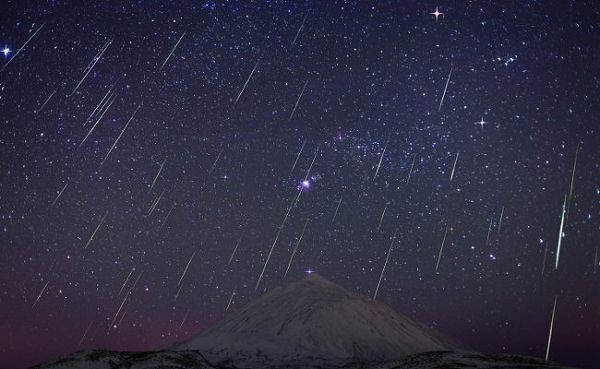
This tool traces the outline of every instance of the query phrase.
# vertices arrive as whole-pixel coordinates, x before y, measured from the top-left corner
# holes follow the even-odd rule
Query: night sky
[[[314,271],[350,290],[373,296],[392,244],[377,297],[402,313],[466,343],[477,350],[544,357],[555,298],[556,306],[550,360],[590,368],[600,366],[600,269],[597,258],[600,241],[600,100],[600,6],[592,1],[503,1],[293,2],[141,1],[2,1],[0,8],[0,367],[24,367],[81,349],[146,350],[191,337],[268,290]],[[556,264],[561,224],[562,234],[558,270]],[[256,291],[256,286],[271,249],[272,253]],[[299,245],[284,281],[291,253]]]

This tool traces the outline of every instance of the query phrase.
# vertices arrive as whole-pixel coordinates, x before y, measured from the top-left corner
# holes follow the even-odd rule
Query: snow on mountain
[[[190,340],[169,346],[172,350],[199,350],[211,362],[218,365],[233,365],[240,368],[290,366],[291,362],[300,367],[308,365],[335,366],[347,363],[397,361],[414,354],[431,351],[471,351],[468,347],[398,313],[382,302],[348,291],[316,274],[312,274],[297,282],[276,288]]]
[[[182,369],[186,368],[205,369],[216,369],[197,351],[182,351],[174,352],[162,351],[140,352],[130,352],[99,350],[85,350],[33,367],[35,369],[148,369],[152,368],[169,369]]]
[[[474,353],[466,346],[396,312],[382,302],[348,291],[313,273],[300,281],[276,288],[190,340],[166,346],[157,351],[141,352],[125,352],[100,350],[82,351],[36,366],[39,369],[135,369],[150,368],[173,369],[191,368],[202,369],[245,368],[252,369],[297,369],[334,369],[461,369],[465,368],[482,369],[568,369],[544,360],[514,355]]]

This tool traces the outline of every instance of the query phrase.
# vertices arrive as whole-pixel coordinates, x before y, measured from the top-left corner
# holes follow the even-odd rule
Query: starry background
[[[51,1],[2,1],[0,16],[0,46],[4,46],[0,80],[0,367],[24,367],[84,348],[145,350],[190,337],[277,285],[300,279],[310,269],[353,291],[373,296],[391,243],[397,233],[377,297],[399,311],[483,351],[544,357],[554,299],[558,296],[550,359],[569,365],[596,367],[600,364],[600,297],[596,255],[599,244],[600,191],[598,146],[600,19],[598,3],[550,1],[256,2],[179,1],[87,2]],[[573,180],[558,269],[554,268],[563,203]],[[291,208],[257,291],[255,285],[291,203]],[[306,230],[284,282],[285,267],[307,221]],[[447,235],[437,273],[435,267],[446,229]]]

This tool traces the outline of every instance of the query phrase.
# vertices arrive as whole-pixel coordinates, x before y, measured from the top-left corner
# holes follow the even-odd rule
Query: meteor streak
[[[194,251],[183,272],[179,281],[178,280],[178,285],[180,285],[191,263],[193,258],[195,255],[196,251]]]
[[[547,242],[546,244],[544,254],[542,268],[542,273],[540,274],[544,275],[546,262],[547,258],[548,246]]]
[[[110,329],[113,325],[116,320],[117,317],[123,307],[129,296],[129,294],[126,294],[121,304],[113,318],[113,319],[108,327],[110,331]]]
[[[94,238],[97,232],[101,226],[109,212],[107,211],[103,217],[101,219],[91,236],[86,244],[84,248],[84,250],[87,249],[90,244]]]
[[[573,167],[572,172],[572,176],[571,180],[569,193],[567,206],[566,211],[565,226],[568,222],[569,213],[572,197],[574,184],[576,167],[578,156],[579,147],[579,143],[578,142],[576,149],[576,153]]]
[[[170,53],[165,60],[161,66],[159,70],[159,72],[161,72],[174,52],[183,38],[186,34],[185,30],[173,48]]]
[[[224,150],[225,149],[221,149],[221,150],[218,155],[210,169],[207,175],[210,175],[214,169],[221,155]]]
[[[566,208],[567,198],[567,194],[565,194],[565,199],[563,204],[563,208],[560,227],[559,232],[557,247],[555,265],[555,270],[557,270],[558,266],[560,253],[561,243],[563,235],[563,228],[565,221]]]
[[[407,180],[407,184],[409,183],[411,176],[415,163],[416,158],[416,154],[414,154],[413,160],[410,168]]]
[[[84,333],[79,342],[77,347],[80,347],[84,340],[89,330],[93,323],[93,321],[91,321],[87,327]]]
[[[167,189],[163,189],[163,190],[161,193],[155,200],[152,204],[147,215],[148,216],[150,216],[152,214],[160,200],[161,200],[166,190]]]
[[[332,219],[332,221],[335,221],[335,219],[339,211],[339,210],[342,200],[343,197],[340,197],[340,201],[339,199],[338,204],[335,211],[334,215]]]
[[[235,254],[242,239],[242,236],[240,236],[237,242],[229,259],[228,264],[229,266]]]
[[[237,285],[236,285],[233,290],[231,294],[226,307],[226,310],[227,312],[232,302],[236,291]]]
[[[389,140],[385,145],[379,161],[377,167],[373,180],[375,180],[377,176],[381,166],[384,155],[388,145]]]
[[[505,208],[503,205],[501,212],[499,220],[498,229],[498,233],[500,232],[503,218],[503,215]]]
[[[446,230],[441,244],[440,249],[438,256],[436,267],[436,273],[438,270],[441,259],[443,248],[447,236],[448,228],[449,228],[447,225]]]
[[[56,197],[51,206],[52,207],[53,207],[60,197],[68,185],[68,182],[67,182]]]
[[[45,285],[36,299],[33,305],[32,304],[32,309],[33,309],[40,299],[47,287],[49,283],[49,280]]]
[[[300,33],[303,28],[303,27],[308,15],[308,11],[304,18],[298,30],[292,43],[292,46],[294,46],[295,42],[296,42],[298,37]]]
[[[264,265],[262,270],[257,281],[257,283],[255,287],[255,291],[256,291],[261,281],[267,266],[269,262],[273,252],[274,248],[283,229],[289,215],[302,190],[302,188],[301,188],[298,195],[294,201],[293,199],[289,206],[287,212],[281,225],[279,228],[273,243],[271,247]]]
[[[36,35],[42,28],[45,24],[45,21],[29,38],[23,45],[22,47],[17,50],[17,51],[7,62],[0,70],[0,72],[3,72],[4,70],[12,61],[27,45]]]
[[[57,91],[58,90],[54,90],[41,106],[35,113],[37,114],[43,110],[43,109],[50,100],[54,95]]]
[[[236,99],[234,103],[234,105],[237,104],[237,103],[247,86],[249,82],[259,63],[262,58],[262,56],[261,56],[256,63],[253,69],[243,87]]]
[[[490,236],[492,227],[492,223],[493,219],[491,217],[489,226],[488,231],[488,232],[486,240],[486,245],[485,243],[486,247],[489,243]]]
[[[96,121],[92,127],[88,132],[84,138],[80,143],[79,146],[83,146],[82,145],[87,139],[94,130],[105,114],[109,109],[116,99],[117,96],[116,93],[112,99],[104,109],[102,113],[98,119]]]
[[[294,163],[290,172],[290,176],[292,174],[298,162],[300,156],[304,148],[306,143],[306,139],[305,139],[299,152]]]
[[[300,237],[297,242],[293,250],[284,275],[284,279],[286,277],[294,257],[300,244],[304,234],[307,226],[309,222],[309,219],[307,219],[305,223],[304,227],[301,233]]]
[[[450,178],[450,181],[452,181],[454,176],[456,166],[459,154],[459,152],[457,152],[457,153],[452,170]]]
[[[185,322],[190,311],[190,309],[188,309],[178,329],[179,330],[181,330],[182,327]]]
[[[438,108],[438,112],[440,111],[444,100],[449,83],[451,75],[453,68],[452,66],[448,75],[447,80],[442,97]]]
[[[545,360],[548,360],[550,347],[553,330],[554,319],[555,317],[555,313],[557,302],[557,295],[555,295],[554,307],[553,308],[552,315],[549,332],[547,347],[545,358]]]
[[[389,204],[389,201],[385,206],[381,216],[380,219],[376,232],[379,232],[380,228],[382,224],[386,210]]]
[[[124,282],[123,283],[121,288],[118,294],[119,297],[120,295],[127,283],[135,268],[132,268],[132,269],[128,275],[127,276]]]
[[[300,94],[297,100],[293,109],[292,113],[290,115],[289,120],[290,122],[296,110],[300,100],[303,95],[304,92],[307,84],[308,82],[308,80],[306,80],[306,81],[304,84]]]
[[[392,241],[389,248],[385,262],[381,272],[379,280],[373,297],[374,301],[376,299],[381,282],[390,256],[395,239],[397,234],[398,228],[396,228]]]
[[[112,42],[114,38],[111,38],[104,44],[86,68],[84,75],[74,89],[69,96],[72,96],[78,89],[86,78],[97,63],[101,58],[105,52]]]
[[[101,163],[101,165],[104,163],[109,156],[112,151],[117,144],[123,134],[128,127],[128,126],[135,116],[142,104],[140,103],[126,124],[113,144],[110,149]]]
[[[159,231],[163,228],[167,221],[171,213],[176,205],[177,204],[173,203],[169,211],[162,222],[161,225],[158,230]]]
[[[150,187],[149,193],[151,191],[160,175],[163,169],[164,165],[166,161],[166,158],[165,158],[160,167],[158,172],[153,181]]]

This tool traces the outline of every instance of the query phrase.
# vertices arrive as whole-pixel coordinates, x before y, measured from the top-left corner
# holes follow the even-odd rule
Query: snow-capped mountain
[[[214,364],[226,364],[238,367],[277,366],[293,363],[303,366],[313,362],[322,365],[337,365],[353,362],[380,362],[400,360],[410,355],[431,351],[471,351],[468,347],[398,313],[382,302],[344,289],[316,274],[312,274],[299,281],[275,289],[227,317],[217,324],[192,339],[169,347],[174,350],[198,350]]]
[[[39,365],[38,369],[106,369],[165,368],[178,369],[187,368],[210,369],[238,368],[255,369],[292,369],[296,368],[317,369],[431,369],[435,368],[456,369],[468,367],[475,369],[567,369],[544,360],[513,355],[476,353],[463,344],[398,313],[382,302],[349,291],[313,273],[300,281],[276,288],[190,340],[172,344],[150,352],[82,351]]]

